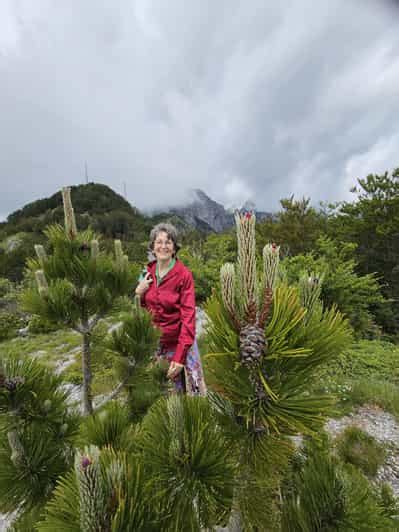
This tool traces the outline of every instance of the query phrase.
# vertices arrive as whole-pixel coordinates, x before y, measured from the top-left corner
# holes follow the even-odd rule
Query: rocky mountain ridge
[[[221,204],[213,200],[204,192],[200,189],[193,189],[191,192],[191,200],[186,206],[173,207],[168,210],[183,219],[189,225],[196,229],[208,232],[222,232],[231,228],[234,224],[234,209],[227,209]],[[255,211],[258,221],[272,216],[272,214],[267,212],[257,211],[254,203],[250,201],[246,201],[239,209]]]

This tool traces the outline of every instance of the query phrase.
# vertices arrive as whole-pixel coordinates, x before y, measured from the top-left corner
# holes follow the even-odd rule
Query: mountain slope
[[[226,210],[224,206],[213,200],[200,189],[193,189],[191,192],[191,202],[184,206],[171,208],[170,211],[184,219],[189,225],[199,230],[210,232],[222,232],[231,228],[234,224],[234,216],[232,211]],[[256,211],[255,203],[247,201],[241,208],[245,210],[253,210],[256,214],[259,220],[272,216],[270,213]]]

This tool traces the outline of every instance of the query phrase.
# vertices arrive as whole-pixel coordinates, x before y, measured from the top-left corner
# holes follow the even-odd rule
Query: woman
[[[160,343],[159,356],[168,359],[170,363],[167,375],[174,383],[176,391],[196,395],[204,395],[206,391],[198,349],[195,340],[195,300],[193,275],[176,257],[179,247],[177,243],[177,230],[172,224],[162,223],[155,226],[150,233],[150,249],[156,260],[149,263],[136,288],[136,295],[140,296],[142,306],[151,312],[154,324],[160,328],[162,332]]]

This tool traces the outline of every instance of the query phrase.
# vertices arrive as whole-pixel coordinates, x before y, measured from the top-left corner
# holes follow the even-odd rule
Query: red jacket
[[[146,270],[150,273],[153,281],[147,291],[141,298],[141,303],[153,316],[153,323],[162,330],[161,345],[170,350],[176,350],[172,360],[184,365],[187,352],[194,342],[195,336],[195,302],[194,285],[192,273],[177,259],[175,265],[161,280],[159,285],[156,284],[156,261],[149,263]]]

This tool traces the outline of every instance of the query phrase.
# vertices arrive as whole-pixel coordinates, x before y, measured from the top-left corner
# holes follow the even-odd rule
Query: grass
[[[313,391],[319,393],[326,393],[331,394],[337,398],[337,409],[338,415],[346,415],[356,406],[369,403],[379,406],[399,418],[399,346],[383,341],[371,340],[361,340],[353,345],[332,362],[322,367],[318,372]]]
[[[59,330],[54,332],[45,334],[34,335],[26,337],[19,337],[9,340],[0,343],[0,356],[14,355],[25,356],[29,356],[36,355],[40,357],[41,362],[50,367],[54,367],[63,357],[67,353],[81,344],[80,335],[71,330]]]
[[[391,383],[378,381],[361,380],[354,382],[352,388],[350,396],[350,400],[353,405],[361,405],[367,403],[374,404],[386,411],[389,412],[399,419],[399,387]]]
[[[384,462],[386,457],[386,453],[380,443],[374,438],[356,426],[350,426],[345,429],[341,435],[337,438],[336,443],[338,454],[344,463],[349,463],[361,470],[367,477],[375,477],[379,468]]]
[[[386,381],[394,384],[399,385],[399,346],[388,342],[375,340],[361,340],[353,344],[335,360],[323,367],[319,376],[328,381],[340,381],[344,380],[349,381],[370,378],[376,380]]]
[[[16,355],[24,357],[36,356],[45,365],[50,368],[55,368],[58,364],[67,359],[72,350],[80,347],[82,342],[81,335],[69,329],[67,330],[60,330],[46,334],[30,335],[26,337],[19,337],[9,340],[0,343],[0,357]],[[104,352],[100,345],[95,345],[94,341],[93,350],[93,391],[95,395],[100,394],[105,394],[112,390],[116,383],[113,368],[115,364],[115,357]],[[81,359],[81,350],[76,350],[73,354],[75,361],[63,371],[63,376],[67,382],[75,384],[81,384],[82,380]]]

